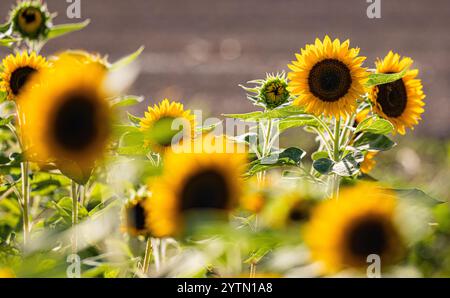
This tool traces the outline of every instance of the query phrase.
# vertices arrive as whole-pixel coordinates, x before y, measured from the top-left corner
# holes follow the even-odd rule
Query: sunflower
[[[322,203],[314,210],[311,221],[306,228],[304,235],[305,242],[311,250],[312,258],[322,263],[324,272],[332,274],[347,268],[362,269],[367,267],[367,257],[372,254],[376,254],[380,256],[384,266],[391,264],[399,258],[403,250],[403,244],[398,227],[395,222],[396,200],[395,195],[389,191],[381,188],[375,184],[366,182],[342,191],[339,200],[329,200]]]
[[[360,165],[360,169],[362,173],[367,174],[371,172],[375,166],[376,164],[375,158],[379,152],[367,152],[364,158],[364,160]]]
[[[158,153],[164,153],[170,148],[175,137],[177,137],[184,129],[184,134],[189,133],[192,139],[195,127],[195,118],[190,110],[184,110],[183,104],[176,102],[172,102],[165,98],[162,102],[153,106],[148,108],[148,112],[145,113],[145,117],[141,120],[140,125],[141,130],[148,133],[149,137],[146,141],[146,146],[150,147],[152,150]],[[173,125],[178,123],[175,121],[182,121],[183,127],[177,127],[175,130]]]
[[[403,135],[406,133],[406,128],[413,128],[421,119],[421,115],[424,111],[423,106],[426,104],[422,101],[425,97],[421,80],[417,79],[419,72],[417,68],[412,70],[408,70],[403,78],[393,82],[373,87],[369,92],[369,96],[373,104],[375,112],[392,123],[395,127],[397,132]],[[394,53],[390,51],[383,60],[378,60],[376,63],[377,72],[387,74],[400,72],[410,67],[414,61],[408,57],[402,57],[398,54]]]
[[[282,229],[291,226],[296,226],[307,221],[310,218],[312,210],[315,204],[314,201],[297,192],[291,192],[284,194],[272,202],[272,204],[268,206],[263,214],[264,220],[268,226],[277,229]]]
[[[146,203],[149,214],[147,223],[154,236],[158,237],[175,236],[180,234],[184,229],[188,220],[193,218],[201,212],[211,215],[224,215],[238,204],[242,188],[242,182],[241,177],[244,172],[243,166],[246,160],[246,155],[239,153],[227,153],[222,150],[212,152],[205,149],[203,152],[185,153],[176,153],[172,151],[168,151],[164,158],[164,168],[162,177],[155,181],[150,181],[150,188],[152,195]],[[202,140],[195,140],[194,142],[205,142]],[[198,147],[204,147],[201,143]]]
[[[66,60],[61,59],[55,63],[53,67],[34,76],[18,99],[19,120],[28,153],[28,158],[43,163],[51,161],[57,164],[60,169],[73,175],[81,175],[92,168],[96,160],[100,158],[105,149],[109,137],[110,109],[106,92],[103,87],[105,73],[102,68],[94,64],[79,64],[70,59]]]
[[[51,25],[51,16],[48,11],[47,6],[40,1],[23,1],[18,3],[16,7],[12,11],[10,15],[10,20],[13,25],[13,31],[17,33],[21,36],[28,39],[32,40],[36,40],[47,35],[49,29]]]
[[[65,59],[73,59],[79,63],[86,64],[95,63],[93,64],[98,64],[98,65],[106,70],[109,66],[109,64],[106,56],[102,56],[98,53],[90,53],[83,50],[67,50],[57,54],[53,59],[54,60]]]
[[[40,71],[49,67],[49,64],[44,57],[38,55],[33,51],[30,55],[25,51],[14,55],[10,55],[5,58],[2,63],[3,67],[0,76],[0,90],[4,90],[7,94],[7,98],[10,100],[14,100],[21,92],[26,83],[28,82],[32,75]]]
[[[286,76],[284,72],[280,73],[274,74],[267,74],[265,79],[257,80],[249,82],[257,85],[252,88],[241,86],[245,91],[250,92],[247,94],[247,98],[252,101],[255,105],[259,105],[267,109],[273,109],[278,107],[288,102],[291,98],[290,93],[288,90],[288,82]]]
[[[349,40],[342,43],[336,38],[333,42],[327,35],[323,42],[317,38],[314,45],[308,45],[301,50],[301,54],[296,54],[297,60],[292,62],[288,67],[293,71],[288,74],[289,81],[289,90],[293,96],[297,96],[293,104],[305,107],[306,111],[318,115],[333,116],[337,117],[346,115],[356,112],[356,99],[365,93],[365,89],[364,85],[367,79],[367,70],[361,66],[366,58],[359,56],[359,48],[349,48]]]
[[[135,198],[126,204],[123,209],[123,221],[122,230],[130,235],[135,237],[140,236],[144,236],[148,234],[148,231],[146,227],[146,217],[147,213],[145,211],[145,198]]]

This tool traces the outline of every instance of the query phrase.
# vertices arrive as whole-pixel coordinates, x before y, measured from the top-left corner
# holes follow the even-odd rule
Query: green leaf
[[[305,126],[317,127],[320,125],[318,121],[313,117],[309,115],[303,115],[299,116],[296,116],[287,118],[280,120],[279,125],[279,129],[280,133],[290,128]]]
[[[339,162],[335,163],[332,167],[332,172],[340,176],[345,177],[350,177],[358,173],[359,173],[360,167],[360,163],[364,160],[364,156],[361,152],[357,151],[356,153],[350,154],[345,157]]]
[[[391,122],[388,121],[384,119],[376,118],[377,119],[372,118],[368,118],[361,122],[357,127],[355,131],[355,134],[361,132],[369,132],[371,133],[385,135],[390,133],[394,131],[394,127]]]
[[[79,23],[65,24],[53,26],[49,31],[47,38],[48,40],[56,38],[67,34],[81,30],[88,26],[90,22],[89,18],[83,22]]]
[[[145,97],[140,96],[136,96],[128,95],[130,96],[125,96],[117,99],[115,103],[112,106],[112,108],[118,108],[127,107],[139,104],[139,103],[143,102],[144,98]]]
[[[371,150],[384,151],[388,150],[392,148],[397,144],[384,135],[367,132],[368,133],[365,133],[359,138],[355,141],[354,146],[355,147],[360,150]]]
[[[2,38],[4,39],[0,39],[0,46],[10,47],[13,43],[18,41],[17,39],[9,38]]]
[[[6,118],[1,118],[0,116],[0,127],[3,126],[5,126],[11,123],[11,121],[15,120],[14,119],[14,116],[10,116]]]
[[[377,74],[379,73],[371,74],[370,73],[369,78],[366,84],[367,87],[371,87],[384,84],[390,83],[398,80],[404,77],[408,69],[406,67],[404,70],[398,73],[388,74]]]
[[[314,152],[311,156],[311,159],[314,161],[325,158],[329,158],[329,155],[327,151],[316,151],[318,152]]]
[[[142,119],[138,117],[131,114],[132,113],[127,112],[127,116],[130,121],[134,124],[136,125],[140,125]]]
[[[0,90],[0,103],[4,102],[6,100],[7,96],[7,92],[5,91]]]
[[[11,27],[11,23],[6,23],[4,24],[0,24],[0,33],[4,33],[8,31]]]
[[[113,71],[117,70],[128,65],[138,58],[143,51],[144,50],[144,46],[141,46],[138,50],[131,54],[127,56],[122,58],[110,66],[110,70]]]
[[[117,149],[117,153],[121,155],[131,155],[129,156],[136,155],[145,155],[149,153],[149,150],[145,148],[141,145],[136,145],[132,146],[128,146],[120,147]]]
[[[335,162],[328,158],[321,158],[319,159],[314,161],[313,164],[314,169],[318,172],[323,175],[325,175],[329,174],[332,170],[334,163]]]
[[[85,185],[89,180],[92,174],[93,170],[93,168],[83,168],[76,163],[72,161],[66,160],[62,161],[60,161],[57,166],[61,173],[72,180],[81,185]]]
[[[250,165],[249,170],[246,176],[249,177],[259,172],[268,170],[274,168],[289,166],[299,166],[301,161],[306,154],[304,150],[292,147],[278,153],[274,153],[267,157],[253,161]]]
[[[255,121],[263,119],[282,119],[291,116],[299,115],[304,113],[304,108],[297,106],[286,106],[264,112],[260,111],[242,114],[223,114],[224,117],[244,120],[245,121]]]
[[[417,188],[412,188],[414,189],[390,189],[397,193],[398,197],[401,198],[414,200],[418,202],[419,202],[432,206],[444,203],[446,203],[430,196],[423,191]]]

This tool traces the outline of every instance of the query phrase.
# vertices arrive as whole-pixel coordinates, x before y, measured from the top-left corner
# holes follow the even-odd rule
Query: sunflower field
[[[165,98],[150,99],[154,103],[138,114],[133,107],[143,102],[143,96],[127,95],[144,47],[116,61],[109,61],[107,53],[92,53],[84,50],[62,49],[45,57],[41,51],[50,40],[87,28],[90,21],[56,25],[55,16],[42,0],[21,0],[14,4],[9,13],[0,12],[7,21],[0,25],[0,45],[10,52],[0,60],[0,277],[11,278],[48,277],[53,278],[242,277],[450,277],[450,216],[448,189],[430,195],[419,188],[420,181],[403,177],[388,169],[394,158],[391,149],[413,147],[424,156],[438,159],[441,171],[435,183],[445,188],[450,176],[450,143],[433,145],[429,142],[412,140],[407,135],[420,124],[426,108],[428,86],[421,81],[420,69],[411,58],[389,49],[375,61],[369,61],[352,40],[320,35],[291,56],[285,71],[264,74],[252,81],[242,83],[242,101],[251,101],[254,112],[215,115],[208,119],[177,99]]]

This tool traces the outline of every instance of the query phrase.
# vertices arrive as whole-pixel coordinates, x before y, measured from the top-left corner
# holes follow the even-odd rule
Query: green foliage
[[[89,25],[90,21],[91,20],[86,20],[80,23],[56,25],[50,28],[47,35],[47,39],[49,40],[57,38],[67,34],[82,30],[83,29]]]
[[[402,71],[398,73],[388,74],[375,73],[369,75],[369,79],[366,84],[367,87],[371,87],[384,84],[390,83],[398,80],[404,77],[408,70],[407,68]]]

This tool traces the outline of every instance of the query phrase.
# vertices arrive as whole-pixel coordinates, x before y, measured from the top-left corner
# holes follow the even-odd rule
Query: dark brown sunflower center
[[[225,210],[227,209],[231,194],[229,190],[229,186],[225,177],[220,173],[213,169],[212,169],[199,172],[187,180],[181,193],[181,212],[192,210]]]
[[[71,94],[68,98],[64,99],[63,103],[56,111],[53,127],[54,138],[57,144],[67,150],[74,151],[81,151],[89,147],[96,139],[99,133],[98,112],[98,108],[94,100],[83,94]]]
[[[145,229],[145,211],[141,204],[137,204],[131,208],[127,209],[127,213],[128,225],[130,228],[134,228],[137,230],[141,230]]]
[[[24,66],[26,67],[21,67],[12,72],[10,80],[10,87],[12,91],[13,94],[17,96],[20,92],[33,73],[37,70],[28,66]]]
[[[35,22],[37,20],[39,11],[33,8],[27,8],[29,9],[25,9],[22,13],[21,16],[25,21],[28,24]]]
[[[289,220],[293,222],[300,222],[304,221],[308,219],[310,215],[307,206],[304,205],[306,204],[299,203],[297,204],[295,204],[291,209],[288,216]]]
[[[348,93],[352,83],[352,77],[349,69],[345,64],[338,60],[334,59],[326,59],[314,65],[310,72],[308,80],[309,87],[312,94],[321,100],[327,102],[333,102],[337,101]]]
[[[375,218],[367,218],[359,221],[348,231],[347,238],[347,247],[350,254],[365,261],[368,255],[375,254],[382,256],[388,248],[389,236],[386,226],[381,219]]]
[[[382,111],[389,117],[400,117],[406,108],[407,104],[407,91],[402,79],[399,80],[389,83],[378,86],[377,102],[381,107]]]

